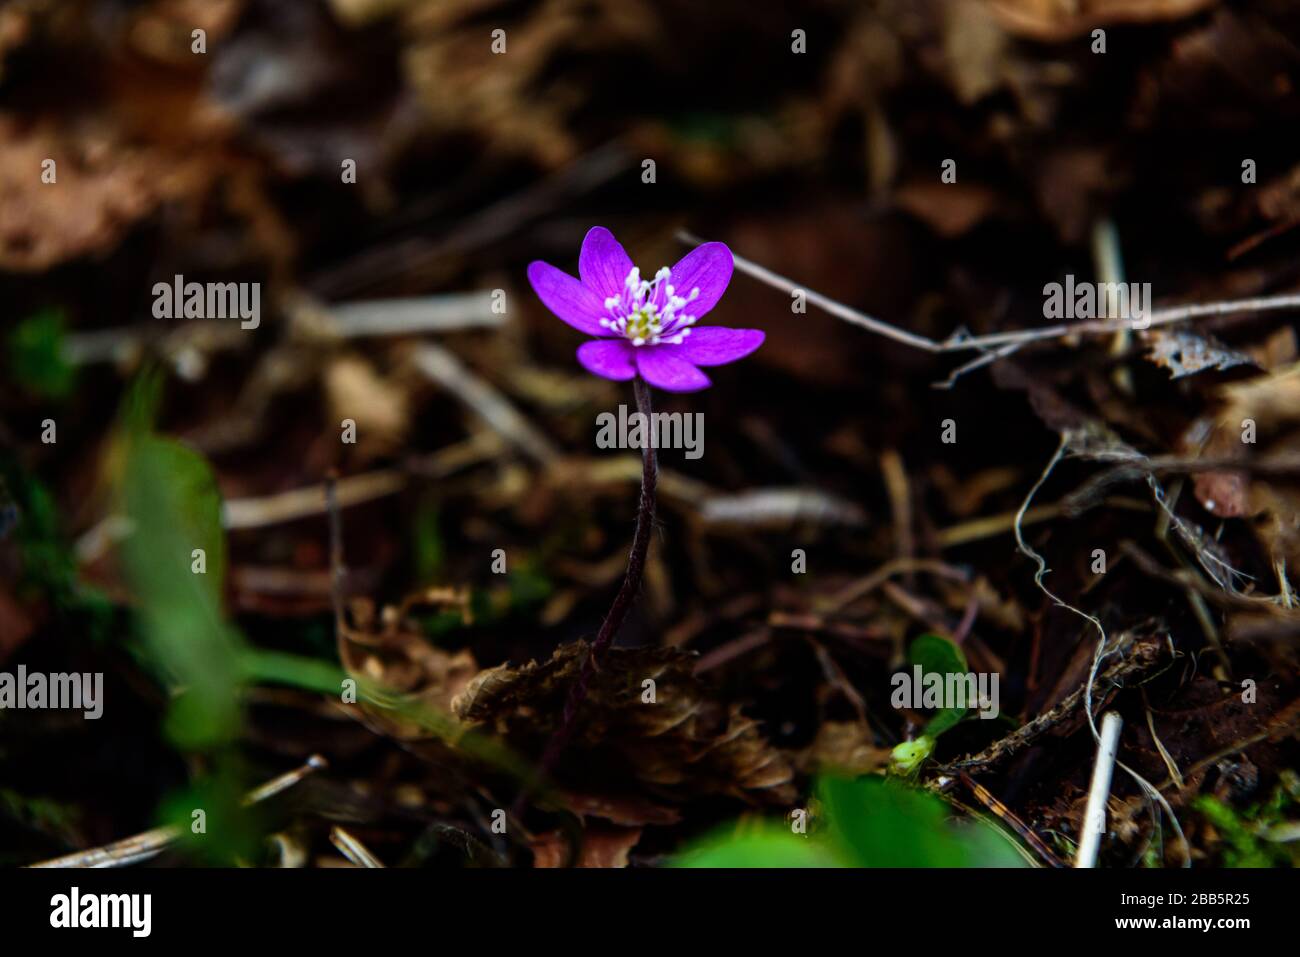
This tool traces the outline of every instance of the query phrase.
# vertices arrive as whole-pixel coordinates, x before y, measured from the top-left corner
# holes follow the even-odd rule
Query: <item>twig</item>
[[[125,866],[147,860],[160,853],[181,836],[181,827],[169,825],[152,829],[99,848],[85,850],[28,866],[35,868],[104,868]],[[326,760],[321,755],[313,755],[300,767],[275,778],[249,792],[242,801],[246,807],[257,804],[290,788],[312,773],[328,766]]]
[[[348,860],[359,867],[370,869],[382,869],[386,867],[360,840],[340,826],[333,826],[330,833],[330,841],[340,852]]]
[[[733,253],[735,267],[766,284],[792,294],[797,291],[802,292],[807,300],[830,314],[882,336],[928,352],[948,351],[944,346],[926,337],[900,329],[807,288],[738,255]],[[686,230],[677,232],[677,239],[689,245],[700,245],[705,241]]]
[[[888,448],[881,453],[880,465],[893,519],[894,537],[896,556],[905,561],[915,557],[915,541],[913,533],[913,519],[910,487],[906,470],[901,454],[896,449]],[[913,574],[905,572],[905,582],[910,586],[913,582]]]
[[[880,586],[893,575],[921,571],[929,572],[942,577],[962,582],[970,582],[970,576],[966,571],[934,559],[893,559],[886,562],[867,576],[850,584],[830,597],[822,610],[829,614],[840,611]]]
[[[491,427],[519,449],[541,464],[549,465],[560,457],[558,451],[499,391],[468,368],[451,351],[432,343],[423,343],[415,353],[414,362],[419,371],[468,406]]]
[[[413,335],[502,326],[506,316],[492,311],[492,292],[487,290],[424,297],[325,304],[291,301],[286,306],[291,318],[310,327],[315,326],[334,337],[346,339],[374,336]],[[242,348],[254,342],[238,323],[188,322],[161,335],[156,327],[146,324],[68,334],[61,350],[66,361],[75,366],[123,361],[149,346],[166,355],[175,355],[190,347],[204,354]]]
[[[771,611],[766,623],[770,628],[795,630],[823,634],[842,639],[854,645],[859,645],[865,641],[891,641],[892,637],[878,625],[862,625],[838,621],[816,614],[795,614],[779,611]]]
[[[1279,596],[1258,595],[1254,596],[1230,592],[1215,587],[1202,580],[1189,566],[1179,570],[1168,569],[1135,543],[1129,540],[1122,540],[1119,545],[1120,553],[1133,561],[1142,572],[1173,587],[1193,593],[1208,600],[1225,609],[1268,613],[1283,619],[1295,619],[1280,602]]]
[[[973,756],[951,762],[936,769],[938,774],[950,774],[965,769],[984,769],[1023,750],[1048,732],[1064,723],[1079,707],[1084,697],[1086,685],[1082,685],[1055,706]],[[1127,633],[1120,636],[1110,654],[1118,659],[1100,676],[1100,683],[1109,688],[1123,687],[1127,679],[1146,673],[1162,660],[1168,646],[1161,642],[1148,640],[1140,641]]]
[[[987,789],[975,781],[966,772],[958,772],[962,782],[985,807],[1014,831],[1045,861],[1053,868],[1065,868],[1064,864],[1031,827],[1025,823]]]
[[[1016,524],[1018,512],[1009,512],[988,516],[982,516],[935,532],[935,542],[942,549],[950,548],[1013,531]],[[1020,516],[1021,524],[1035,524],[1057,518],[1063,511],[1058,503],[1034,507]]]
[[[762,282],[787,293],[802,292],[807,301],[848,322],[895,341],[931,353],[989,350],[1012,344],[1018,345],[1079,335],[1103,335],[1131,329],[1141,330],[1202,317],[1300,308],[1300,293],[1176,306],[1153,310],[1147,316],[1113,320],[1090,320],[977,336],[958,335],[939,341],[901,329],[827,297],[733,253],[736,268]],[[697,245],[705,241],[684,229],[676,237],[685,244]]]
[[[1099,636],[1085,685],[1085,716],[1094,739],[1100,744],[1101,740],[1093,712],[1093,686],[1106,653],[1108,640],[1105,629],[1099,619],[1066,602],[1044,585],[1043,579],[1049,570],[1043,557],[1027,545],[1022,534],[1021,525],[1025,514],[1033,498],[1071,446],[1072,433],[1062,432],[1058,448],[1038,479],[1031,488],[1017,513],[1014,529],[1018,550],[1037,564],[1033,582],[1054,604],[1072,612],[1092,624]],[[1116,762],[1142,789],[1150,798],[1158,802],[1169,817],[1173,827],[1182,843],[1185,867],[1191,867],[1191,857],[1181,825],[1164,795],[1135,770],[1121,762]],[[1157,501],[1163,505],[1163,496],[1158,496]]]
[[[1169,772],[1172,779],[1180,790],[1184,787],[1184,780],[1177,766],[1176,762],[1163,743],[1156,730],[1154,722],[1154,715],[1147,698],[1145,688],[1143,688],[1142,693],[1148,728],[1153,741]]]
[[[431,296],[369,300],[321,305],[299,305],[299,315],[316,317],[327,332],[341,338],[417,335],[481,328],[496,328],[505,325],[505,313],[493,312],[494,296],[489,290]]]
[[[1082,831],[1074,866],[1078,868],[1095,868],[1101,837],[1104,831],[1106,806],[1109,796],[1122,720],[1117,712],[1106,712],[1103,718],[1091,783],[1082,826]]]
[[[428,478],[442,478],[464,468],[487,460],[498,454],[503,447],[500,438],[493,433],[484,431],[465,440],[413,460],[403,469],[384,469],[339,479],[337,493],[339,508],[346,508],[366,503],[399,492],[409,484],[412,475]],[[255,528],[317,516],[326,512],[324,484],[316,484],[269,495],[227,500],[223,505],[223,526],[230,531]]]
[[[722,645],[701,656],[694,666],[693,673],[698,676],[768,643],[772,637],[771,628],[761,627]]]
[[[739,527],[771,529],[787,529],[805,523],[824,526],[862,527],[867,523],[866,514],[858,505],[816,488],[756,488],[733,494],[712,495],[701,503],[699,513],[704,525],[712,527]]]
[[[954,369],[944,381],[932,383],[932,388],[947,390],[953,388],[958,380],[964,375],[1000,359],[1013,354],[1021,349],[1025,343],[1010,343],[994,350],[986,351],[980,356]]]

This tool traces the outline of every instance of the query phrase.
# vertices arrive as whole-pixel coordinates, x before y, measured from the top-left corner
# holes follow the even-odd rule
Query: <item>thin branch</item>
[[[181,827],[170,825],[152,829],[101,847],[78,852],[28,866],[34,868],[102,868],[127,866],[155,857],[181,836]],[[262,802],[290,788],[314,772],[328,766],[326,760],[321,755],[311,755],[303,765],[271,780],[249,792],[242,803],[249,806]]]
[[[900,329],[807,288],[740,256],[733,253],[736,268],[769,285],[791,294],[802,292],[808,301],[837,317],[875,333],[916,348],[931,352],[947,351],[943,346],[928,338]],[[691,245],[700,245],[704,240],[687,231],[678,231],[677,239]]]
[[[330,833],[330,841],[340,852],[345,858],[358,867],[369,869],[382,869],[386,866],[356,837],[340,826],[333,826]]]
[[[1174,306],[1154,310],[1145,316],[1131,319],[1093,320],[1056,324],[1034,329],[1003,332],[977,336],[955,335],[941,342],[897,327],[822,295],[743,257],[733,253],[736,268],[761,282],[790,294],[802,291],[807,301],[850,323],[882,336],[927,352],[938,353],[993,349],[1013,344],[1017,345],[1078,335],[1103,335],[1126,330],[1142,330],[1203,317],[1300,308],[1300,293]],[[684,229],[676,237],[684,243],[694,245],[705,241]]]
[[[426,341],[415,354],[414,363],[421,373],[457,398],[512,444],[542,465],[550,465],[559,458],[559,453],[552,443],[493,386],[472,371],[449,350]]]
[[[1055,594],[1042,582],[1049,569],[1045,559],[1025,542],[1021,527],[1024,516],[1032,500],[1069,449],[1071,442],[1071,433],[1062,432],[1058,448],[1020,506],[1015,520],[1014,529],[1018,550],[1037,564],[1033,582],[1053,603],[1074,613],[1093,625],[1099,636],[1085,685],[1085,716],[1094,739],[1100,745],[1102,739],[1093,714],[1093,691],[1095,680],[1107,651],[1108,638],[1104,627],[1099,619],[1066,602]],[[1182,844],[1185,868],[1191,866],[1190,852],[1180,823],[1164,795],[1135,770],[1121,762],[1116,761],[1117,765],[1125,771],[1151,799],[1159,803],[1169,818]]]
[[[940,777],[965,769],[982,771],[1024,750],[1055,728],[1062,726],[1081,705],[1087,686],[1082,684],[1048,711],[1044,712],[975,755],[951,762],[936,769]],[[1129,680],[1143,676],[1166,661],[1169,645],[1130,633],[1123,633],[1117,640],[1114,651],[1115,662],[1100,676],[1101,683],[1109,689],[1123,688]]]
[[[493,458],[505,447],[497,435],[485,430],[467,439],[409,461],[404,468],[382,469],[340,479],[337,490],[339,508],[346,508],[362,504],[397,493],[407,486],[412,477],[441,479],[459,470]],[[230,531],[255,528],[317,516],[326,512],[324,484],[315,484],[264,496],[225,500],[222,506],[223,526]]]

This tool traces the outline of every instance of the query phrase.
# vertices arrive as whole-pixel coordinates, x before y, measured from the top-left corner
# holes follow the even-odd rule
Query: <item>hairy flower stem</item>
[[[554,768],[574,732],[578,714],[588,694],[590,681],[600,666],[640,588],[652,532],[656,499],[657,465],[656,452],[651,443],[649,425],[652,407],[650,386],[638,376],[633,383],[637,407],[647,423],[645,447],[643,451],[643,475],[634,536],[624,580],[601,626],[578,675],[569,690],[560,724],[548,743],[540,763],[540,776],[545,779]],[[521,795],[515,813],[521,812],[525,795]]]

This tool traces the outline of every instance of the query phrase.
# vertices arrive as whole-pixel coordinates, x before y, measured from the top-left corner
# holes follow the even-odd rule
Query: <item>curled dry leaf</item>
[[[612,649],[602,669],[596,673],[559,776],[580,783],[587,768],[603,768],[598,784],[603,792],[621,777],[628,789],[638,784],[667,799],[684,800],[697,796],[726,794],[753,802],[783,803],[793,799],[792,769],[782,754],[767,741],[758,722],[744,715],[739,705],[715,701],[692,672],[696,656],[676,649]],[[539,753],[562,711],[570,683],[579,672],[588,645],[576,642],[558,648],[548,660],[515,667],[504,665],[482,671],[452,702],[453,715],[467,724],[497,734],[522,753]],[[654,702],[648,701],[648,681],[653,681]]]
[[[411,596],[398,608],[385,609],[382,622],[376,620],[374,605],[367,598],[352,601],[353,626],[340,626],[339,655],[344,667],[351,676],[373,682],[402,696],[407,702],[424,704],[443,715],[451,713],[453,698],[462,691],[480,671],[477,661],[468,649],[453,653],[438,648],[406,622],[406,613],[416,605],[461,609],[467,615],[468,596],[460,591],[442,588],[430,590]],[[404,740],[413,740],[428,737],[428,732],[413,722],[404,720],[392,712],[365,709],[387,733]]]

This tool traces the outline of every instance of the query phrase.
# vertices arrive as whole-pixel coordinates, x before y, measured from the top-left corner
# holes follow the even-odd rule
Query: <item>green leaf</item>
[[[58,309],[46,309],[22,321],[10,332],[7,345],[10,372],[15,382],[32,394],[42,398],[59,399],[66,397],[71,391],[75,381],[75,369],[64,356],[64,316]]]
[[[966,674],[968,669],[966,659],[960,647],[950,640],[934,633],[926,633],[914,640],[909,648],[909,657],[912,665],[921,667],[923,675],[936,673],[943,677],[952,674]],[[964,706],[939,709],[931,718],[925,727],[925,734],[933,739],[957,724],[968,710]]]
[[[1023,867],[1023,859],[997,832],[981,824],[957,825],[949,822],[949,807],[935,796],[892,779],[869,777],[856,779],[823,776],[817,789],[830,827],[830,838],[860,867]]]
[[[247,775],[241,763],[231,753],[217,755],[213,767],[186,787],[167,796],[157,810],[162,825],[175,827],[180,833],[174,849],[194,862],[207,866],[233,867],[256,859],[264,832],[264,813],[259,806],[247,806],[243,794],[247,787]]]
[[[138,626],[148,652],[165,676],[182,689],[167,719],[169,737],[181,747],[201,749],[231,739],[238,726],[239,653],[244,641],[222,618],[221,598],[226,562],[220,498],[213,475],[204,458],[181,444],[149,434],[139,434],[129,439],[122,485],[123,505],[135,531],[123,545],[124,568],[138,602]],[[197,549],[203,549],[206,572],[195,572]]]
[[[818,780],[819,816],[827,825],[805,836],[794,834],[789,827],[773,822],[759,826],[735,825],[716,831],[677,857],[674,866],[735,868],[764,867],[1025,867],[1025,861],[995,825],[984,821],[954,824],[948,806],[935,796],[892,779],[869,777],[855,779],[827,776]]]
[[[734,825],[715,832],[678,856],[672,864],[677,867],[698,868],[811,868],[844,866],[833,850],[814,837],[794,834],[789,828],[775,823],[767,823],[756,829],[748,829],[738,834]]]

